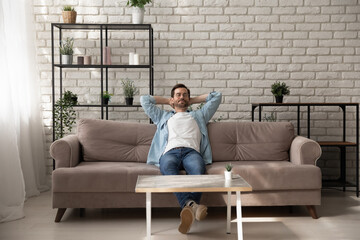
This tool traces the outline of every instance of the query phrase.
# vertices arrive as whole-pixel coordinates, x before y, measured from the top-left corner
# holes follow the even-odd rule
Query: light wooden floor
[[[146,232],[145,225],[145,209],[87,209],[84,216],[80,218],[78,209],[68,209],[60,223],[53,223],[56,211],[51,208],[51,192],[45,192],[38,197],[30,198],[25,204],[25,211],[26,217],[21,220],[0,224],[0,240],[110,240],[133,239],[145,239]],[[291,240],[298,239],[322,239],[326,240],[333,239],[360,239],[360,198],[356,198],[354,192],[345,192],[334,190],[323,190],[322,207],[316,207],[320,218],[315,220],[308,216],[305,207],[293,207],[290,213],[288,207],[250,207],[243,208],[244,232],[244,239],[277,239]],[[237,239],[236,232],[236,224],[235,211],[233,211],[232,235],[225,234],[226,224],[226,208],[209,208],[209,217],[201,222],[195,222],[189,234],[185,235],[180,234],[177,230],[179,222],[179,209],[153,209],[152,232],[152,239],[157,240],[187,239],[191,240],[202,239]]]

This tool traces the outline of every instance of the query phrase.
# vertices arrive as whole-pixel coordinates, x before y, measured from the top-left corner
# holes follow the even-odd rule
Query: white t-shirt
[[[168,142],[164,152],[165,153],[170,150],[177,147],[185,147],[192,148],[199,152],[200,152],[200,148],[201,134],[200,130],[196,121],[188,112],[179,112],[174,115],[168,120],[168,130],[169,134],[168,138]]]

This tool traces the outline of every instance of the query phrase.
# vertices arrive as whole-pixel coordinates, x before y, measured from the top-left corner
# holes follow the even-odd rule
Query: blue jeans
[[[187,175],[200,175],[204,174],[206,170],[204,161],[201,155],[195,150],[191,148],[181,148],[177,149],[173,149],[167,152],[161,156],[160,161],[160,170],[163,175],[179,175],[180,170],[185,170]],[[186,204],[189,200],[192,200],[199,204],[201,197],[202,193],[196,192],[188,192],[180,193],[178,192],[173,194],[175,194],[181,207],[184,208]]]

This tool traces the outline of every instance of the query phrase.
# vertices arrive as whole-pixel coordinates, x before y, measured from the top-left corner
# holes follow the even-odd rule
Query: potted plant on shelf
[[[138,90],[135,85],[133,81],[132,81],[127,78],[125,80],[121,80],[122,85],[123,89],[123,92],[125,97],[126,105],[130,106],[133,105],[133,98],[135,94],[138,94]]]
[[[57,100],[54,106],[54,114],[55,136],[55,140],[62,138],[64,135],[71,132],[73,124],[75,124],[76,117],[76,113],[74,109],[73,110],[73,106],[77,104],[77,95],[72,93],[71,91],[66,91],[63,96],[63,97]],[[76,96],[76,101],[75,99]]]
[[[62,8],[62,15],[64,23],[72,23],[72,24],[76,23],[76,19],[77,13],[74,8],[69,5],[67,5]]]
[[[113,95],[114,94],[110,94],[108,91],[104,91],[103,93],[102,100],[103,98],[103,102],[105,105],[109,105],[107,104],[109,103],[111,98]]]
[[[62,64],[72,64],[73,56],[73,49],[74,39],[69,37],[64,41],[65,42],[61,41],[60,46],[60,52],[61,56]]]
[[[144,5],[152,2],[152,0],[128,0],[126,5],[132,7],[132,23],[135,24],[143,24],[145,8],[144,9]]]
[[[224,171],[225,179],[227,180],[231,180],[232,178],[232,169],[233,167],[231,163],[227,164],[226,163],[225,168],[226,170]]]
[[[283,96],[285,95],[289,95],[290,93],[289,87],[283,82],[282,83],[278,82],[276,82],[271,85],[271,91],[275,97],[276,101],[276,103],[282,103],[283,101]]]

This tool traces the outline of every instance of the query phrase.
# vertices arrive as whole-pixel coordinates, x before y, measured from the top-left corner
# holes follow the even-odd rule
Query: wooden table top
[[[142,176],[138,176],[135,192],[139,193],[144,192],[210,192],[217,192],[240,191],[252,191],[252,187],[239,175],[234,175],[232,180],[225,180],[224,175],[158,175],[153,175],[149,176],[145,175],[140,175]]]

